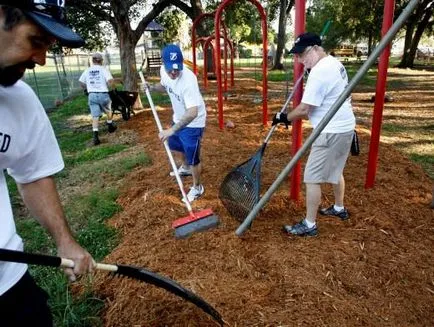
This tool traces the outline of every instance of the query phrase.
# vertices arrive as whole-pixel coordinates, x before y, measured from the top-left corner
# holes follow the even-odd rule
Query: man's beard
[[[32,69],[35,67],[35,63],[30,61],[27,62],[18,64],[12,66],[4,67],[0,67],[0,85],[6,87],[14,85],[17,81],[23,77],[26,68],[27,69]]]

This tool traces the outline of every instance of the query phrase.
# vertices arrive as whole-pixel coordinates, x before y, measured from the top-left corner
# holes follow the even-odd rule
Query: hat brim
[[[41,13],[33,12],[26,12],[26,16],[27,15],[38,25],[46,32],[56,38],[61,45],[72,48],[76,48],[81,47],[85,45],[85,41],[76,33],[70,28],[60,23],[51,17],[48,16]]]
[[[168,71],[174,70],[178,70],[182,71],[183,69],[183,62],[178,62],[174,63],[170,62],[168,63],[164,63],[165,70]]]
[[[310,46],[308,45],[306,46],[295,46],[288,52],[291,54],[298,54],[303,53],[306,48]]]

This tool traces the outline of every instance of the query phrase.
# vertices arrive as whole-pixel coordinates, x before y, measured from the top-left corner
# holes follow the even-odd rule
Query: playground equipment
[[[200,23],[206,18],[214,18],[215,12],[211,13],[205,13],[200,15],[194,20],[192,28],[192,40],[193,48],[192,46],[193,64],[193,71],[197,76],[198,70],[196,60],[196,47],[200,42],[203,46],[204,58],[204,87],[207,88],[208,84],[208,75],[209,71],[208,67],[209,59],[214,59],[208,57],[207,51],[210,46],[212,46],[213,54],[215,51],[215,46],[211,42],[215,37],[215,35],[211,35],[207,37],[196,38],[196,31]],[[234,71],[233,60],[234,54],[232,42],[228,39],[228,35],[226,27],[223,22],[222,27],[223,27],[224,43],[224,78],[225,92],[227,92],[227,58],[228,46],[230,47],[231,69],[231,86],[234,86]],[[211,71],[215,72],[216,67],[213,61]],[[204,43],[209,40],[207,44]]]
[[[236,1],[237,0],[226,0],[221,3],[216,11],[215,18],[215,49],[214,53],[215,59],[217,82],[218,114],[219,128],[224,129],[223,106],[222,74],[221,71],[221,53],[219,50],[221,46],[220,41],[221,34],[220,29],[222,12],[227,6]],[[266,16],[263,6],[256,0],[249,0],[252,4],[256,6],[261,17],[262,37],[262,53],[263,51],[262,69],[262,122],[265,127],[268,121],[268,112],[267,95],[268,91],[267,76],[267,56],[268,52],[267,48],[268,44],[267,37],[267,31]]]
[[[355,87],[363,77],[363,76],[373,64],[386,47],[390,47],[390,42],[410,15],[418,3],[418,0],[411,0],[393,25],[388,30],[385,26],[383,31],[387,30],[379,44],[358,71],[340,96],[331,107],[331,108],[306,140],[302,147],[298,150],[267,191],[255,206],[240,226],[236,230],[236,235],[240,236],[251,226],[252,222],[264,205],[266,204],[277,189],[305,153],[310,147],[336,113]],[[390,11],[390,6],[385,6],[385,14]]]

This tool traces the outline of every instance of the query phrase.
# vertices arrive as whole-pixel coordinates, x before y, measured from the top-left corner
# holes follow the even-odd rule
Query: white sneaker
[[[185,168],[182,164],[178,169],[178,174],[181,176],[190,176],[192,175],[192,171],[191,168]],[[173,177],[175,176],[175,174],[172,170],[169,175]]]
[[[191,187],[189,192],[187,194],[187,198],[190,203],[197,199],[204,193],[204,189],[203,185],[199,185],[198,187],[192,186],[194,187]],[[185,202],[183,197],[182,201]]]

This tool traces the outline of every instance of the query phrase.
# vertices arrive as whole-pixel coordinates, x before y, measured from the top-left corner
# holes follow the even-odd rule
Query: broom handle
[[[190,214],[193,214],[193,210],[185,192],[182,181],[179,175],[177,166],[174,159],[169,147],[167,140],[163,142],[168,156],[179,187],[181,192],[187,208]],[[142,72],[139,70],[139,74],[144,87],[145,92],[153,114],[159,132],[162,132],[163,130],[161,123],[154,105],[153,101]]]

